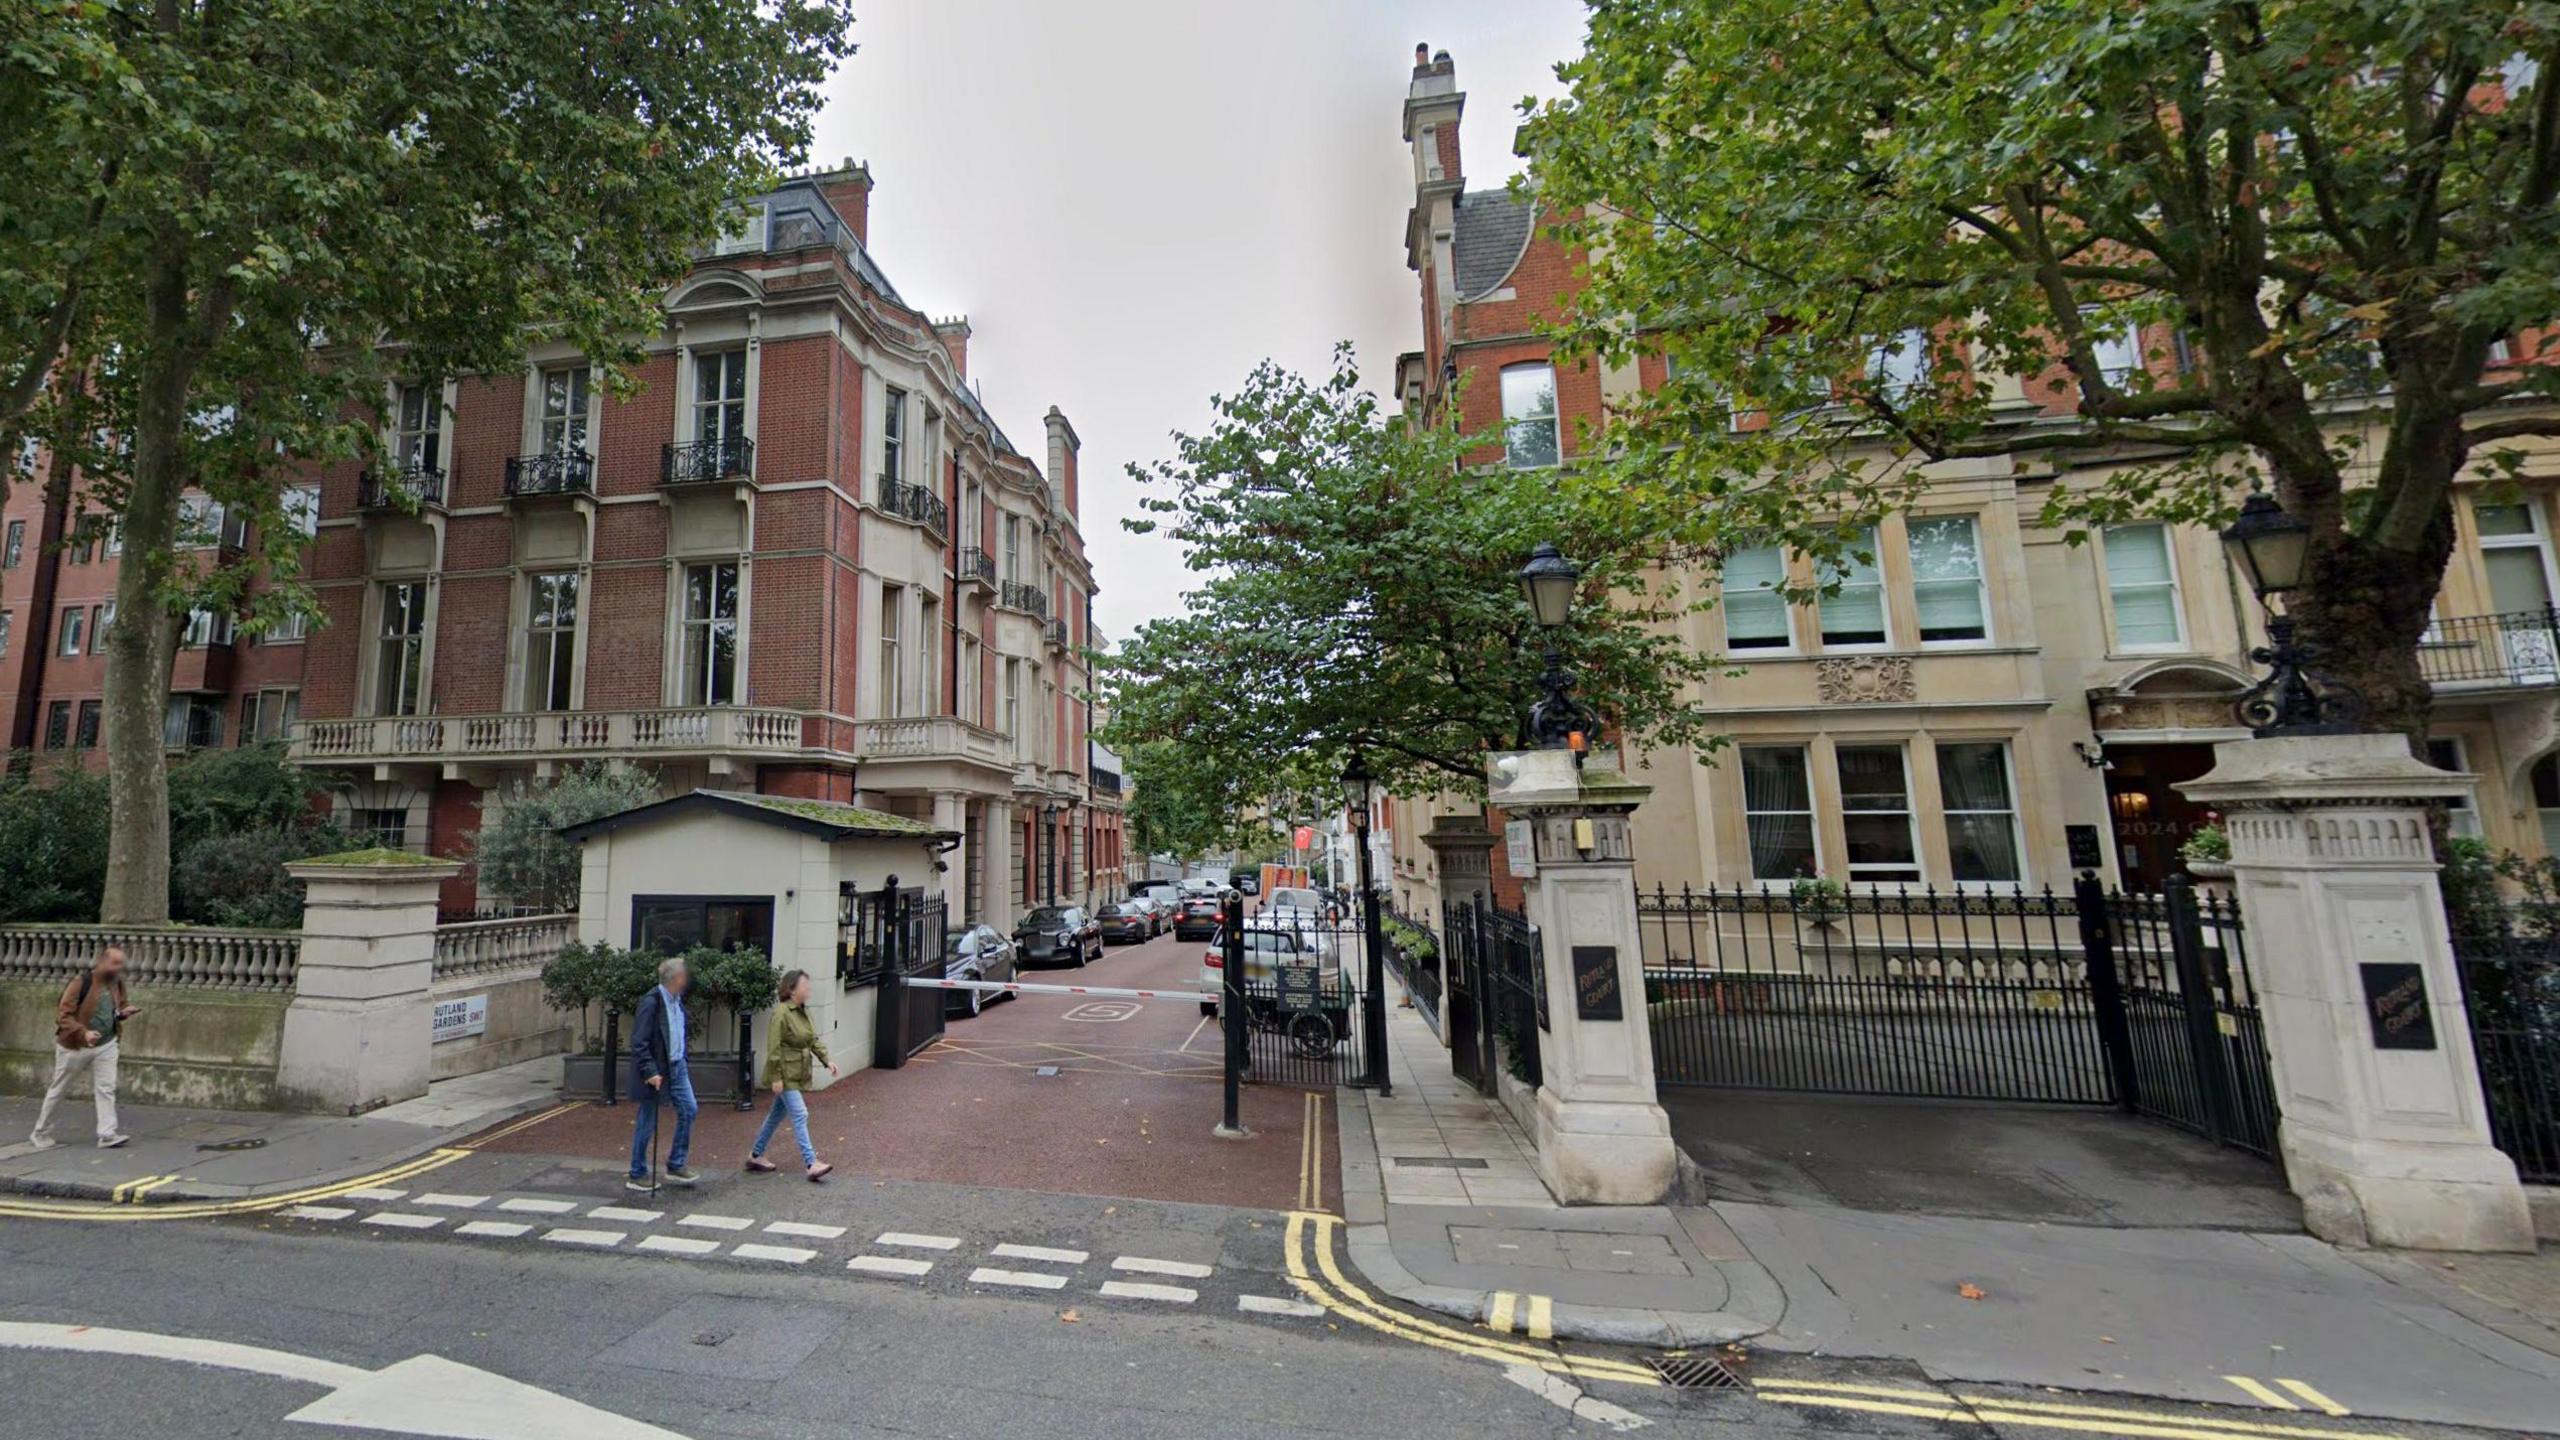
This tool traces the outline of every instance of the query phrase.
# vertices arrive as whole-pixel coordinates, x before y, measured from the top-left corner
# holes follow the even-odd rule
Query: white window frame
[[[1925,327],[1913,327],[1881,340],[1872,348],[1868,361],[1866,378],[1875,391],[1888,401],[1897,401],[1923,389],[1931,378],[1929,335]]]
[[[1725,581],[1723,572],[1719,573],[1720,619],[1724,626],[1725,647],[1728,652],[1741,652],[1756,656],[1782,656],[1796,654],[1800,648],[1797,624],[1799,606],[1787,600],[1780,588],[1786,584],[1789,558],[1783,547],[1773,545],[1754,547],[1740,553],[1753,554],[1765,550],[1776,554],[1778,561],[1778,583],[1764,589],[1779,605],[1784,621],[1784,638],[1777,644],[1741,644],[1736,642],[1731,623],[1733,590]],[[1745,586],[1746,592],[1764,587]]]
[[[445,469],[444,426],[444,396],[441,384],[414,382],[393,385],[390,448],[393,464],[404,468],[413,465],[440,472]]]
[[[584,573],[574,568],[535,571],[525,575],[524,662],[519,709],[524,712],[553,713],[575,709],[578,702],[578,632],[584,617],[586,590]],[[570,618],[565,627],[555,622],[543,623],[545,582],[570,581]]]
[[[321,488],[317,483],[285,486],[279,499],[279,508],[285,523],[292,531],[307,540],[315,538],[321,511]],[[122,544],[120,528],[109,533],[109,554],[121,554]]]
[[[690,437],[694,442],[741,441],[748,439],[749,352],[742,346],[698,349],[690,352],[692,372],[687,379],[691,389],[689,417]],[[717,391],[726,392],[734,365],[736,396],[723,393],[706,394],[706,378],[710,379]]]
[[[1802,741],[1744,745],[1737,748],[1735,775],[1742,789],[1742,813],[1744,821],[1744,864],[1755,882],[1768,886],[1790,885],[1799,875],[1762,875],[1758,869],[1759,858],[1751,843],[1750,824],[1755,816],[1803,816],[1814,875],[1822,874],[1822,840],[1819,804],[1812,781],[1811,761],[1812,747]],[[1759,810],[1752,808],[1750,787],[1740,759],[1743,751],[1788,751],[1796,757],[1805,797],[1805,810]]]
[[[541,366],[537,374],[535,392],[535,452],[542,455],[565,454],[593,455],[592,415],[594,400],[592,366],[580,363]],[[572,405],[564,405],[559,414],[551,411],[552,381],[556,376],[564,379]]]
[[[2025,886],[2034,871],[2023,828],[2023,804],[2014,742],[2004,737],[1970,737],[1932,738],[1933,759],[1939,761],[1938,809],[1947,844],[1950,883]],[[1952,820],[1957,815],[1991,815],[2005,812],[1974,809],[1956,809],[1948,803],[1944,778],[1943,752],[1948,746],[1988,745],[1998,749],[2003,767],[2003,780],[2009,802],[2008,816],[2010,836],[2018,873],[2010,880],[1959,880],[1954,877],[1955,850]]]
[[[2137,320],[2110,321],[2098,307],[2083,307],[2080,313],[2083,323],[2091,332],[2091,347],[2102,376],[2110,387],[2124,390],[2135,374],[2147,372],[2148,359],[2142,337],[2143,325]],[[2121,358],[2111,364],[2108,357],[2111,349]]]
[[[742,563],[734,558],[690,562],[677,569],[676,605],[677,643],[674,650],[676,705],[685,709],[743,704],[745,572]],[[690,614],[691,577],[698,571],[716,571],[724,568],[732,572],[729,614],[718,614],[716,576],[708,593],[711,613],[698,617]],[[718,698],[720,669],[714,661],[718,636],[725,629],[730,639],[726,699]],[[700,635],[704,660],[698,691],[687,684],[696,634]]]
[[[83,655],[88,623],[88,609],[86,605],[70,605],[61,610],[58,622],[55,653],[58,658],[75,658]]]
[[[1824,653],[1870,653],[1891,650],[1894,644],[1892,608],[1885,584],[1884,555],[1877,527],[1871,525],[1865,528],[1865,551],[1874,558],[1865,568],[1871,572],[1882,636],[1876,641],[1832,641],[1822,617],[1823,609],[1847,594],[1851,587],[1844,583],[1836,595],[1826,588],[1814,605],[1816,634]],[[1817,584],[1828,586],[1823,573],[1841,570],[1848,564],[1855,564],[1854,551],[1859,547],[1851,546],[1839,566],[1818,566]]]
[[[885,386],[882,416],[882,445],[881,478],[904,483],[908,444],[906,405],[909,393],[900,386]]]
[[[179,647],[183,649],[196,649],[230,644],[236,636],[236,621],[229,613],[197,608],[189,611],[182,625]]]
[[[2186,653],[2190,646],[2190,630],[2184,608],[2183,579],[2179,561],[2175,528],[2166,521],[2134,521],[2102,526],[2099,531],[2099,571],[2106,602],[2109,654],[2139,654]],[[2176,639],[2168,643],[2126,644],[2120,638],[2116,598],[2119,587],[2114,581],[2107,552],[2114,533],[2142,527],[2159,531],[2166,569],[2171,615],[2177,627]]]
[[[1886,740],[1861,738],[1832,745],[1832,776],[1838,791],[1838,811],[1845,881],[1849,883],[1881,886],[1925,883],[1926,867],[1918,823],[1916,788],[1913,781],[1908,739]],[[1840,769],[1841,753],[1851,750],[1891,750],[1899,762],[1902,780],[1903,802],[1902,816],[1912,858],[1907,865],[1856,861],[1848,856],[1850,816],[1882,816],[1897,813],[1889,810],[1852,809]],[[1871,872],[1879,870],[1908,870],[1910,875],[1879,878],[1871,873],[1861,874],[1862,869]]]
[[[2490,613],[2498,613],[2495,597],[2489,590],[2485,560],[2486,552],[2495,549],[2534,549],[2541,562],[2546,591],[2554,605],[2560,605],[2560,561],[2556,561],[2549,528],[2539,494],[2528,494],[2512,502],[2484,505],[2475,500],[2472,505],[2472,526],[2476,542],[2483,553],[2482,594]],[[2503,510],[2521,511],[2528,520],[2528,531],[2522,534],[2490,535],[2480,524],[2481,510]]]
[[[943,713],[940,681],[941,641],[941,599],[930,588],[920,586],[918,592],[917,698],[916,713],[929,716]]]
[[[424,578],[381,580],[375,588],[376,619],[371,640],[372,711],[378,717],[428,714],[430,704],[426,672],[428,638],[432,629],[433,588]],[[393,633],[394,592],[416,591],[415,608],[401,607],[416,618],[415,630]],[[397,644],[410,655],[394,672],[387,647]],[[398,695],[403,688],[415,691],[408,708],[399,708]]]
[[[884,718],[897,718],[906,714],[903,634],[906,586],[885,583],[881,588],[880,611],[877,640],[880,715]]]
[[[1546,469],[1560,467],[1564,459],[1561,444],[1561,403],[1554,366],[1550,361],[1540,360],[1501,366],[1496,378],[1502,421],[1502,433],[1506,467],[1516,469]],[[1549,410],[1546,415],[1513,416],[1509,380],[1514,374],[1526,375],[1532,372],[1544,373]],[[1513,458],[1513,434],[1516,429],[1542,424],[1548,428],[1548,447],[1554,457],[1548,461],[1524,464]]]
[[[1905,518],[1905,554],[1909,570],[1917,638],[1923,650],[1981,648],[1994,643],[1995,631],[1981,517],[1972,511],[1912,516]],[[1975,569],[1973,580],[1982,633],[1979,637],[1930,639],[1925,619],[1919,611],[1922,585],[1954,585],[1955,579],[1924,580],[1917,571],[1917,547],[1911,543],[1911,531],[1918,527],[1962,522],[1971,532]]]
[[[964,633],[958,636],[954,654],[956,699],[955,711],[960,718],[973,725],[985,726],[985,717],[979,701],[981,656],[977,639]]]
[[[1021,722],[1022,661],[1015,657],[1003,657],[1001,677],[1001,694],[1000,731],[1012,742],[1018,759],[1023,757]]]

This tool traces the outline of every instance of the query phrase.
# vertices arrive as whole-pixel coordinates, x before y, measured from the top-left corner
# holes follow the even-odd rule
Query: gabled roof
[[[822,836],[830,840],[863,837],[957,842],[960,832],[936,828],[928,823],[866,808],[832,802],[725,790],[697,789],[688,793],[560,829],[563,837],[576,841],[631,825],[675,818],[694,811],[707,810]]]
[[[1458,198],[1454,214],[1453,261],[1455,289],[1459,301],[1473,301],[1494,290],[1509,276],[1528,247],[1536,217],[1536,203],[1517,199],[1506,189],[1467,192]]]

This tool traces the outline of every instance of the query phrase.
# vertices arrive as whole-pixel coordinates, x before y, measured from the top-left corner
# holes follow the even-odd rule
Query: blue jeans
[[[648,1179],[651,1147],[657,1124],[659,1101],[672,1098],[676,1118],[666,1163],[668,1170],[682,1170],[689,1153],[691,1130],[699,1109],[685,1061],[672,1063],[661,1088],[653,1090],[643,1084],[633,1098],[636,1108],[629,1175],[633,1179]]]
[[[775,1097],[765,1116],[751,1151],[752,1155],[761,1157],[787,1114],[805,1167],[815,1166],[817,1158],[810,1136],[807,1110],[802,1092],[797,1088],[787,1087]]]

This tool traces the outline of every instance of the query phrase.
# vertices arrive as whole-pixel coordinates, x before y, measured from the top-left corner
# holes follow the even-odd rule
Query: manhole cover
[[[1669,1387],[1684,1389],[1731,1389],[1740,1387],[1740,1379],[1722,1363],[1709,1356],[1687,1355],[1677,1356],[1657,1354],[1645,1357],[1646,1364],[1658,1373]]]

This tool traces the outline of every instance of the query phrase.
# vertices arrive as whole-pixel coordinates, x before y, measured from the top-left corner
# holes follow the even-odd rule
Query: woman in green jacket
[[[745,1166],[752,1172],[773,1172],[777,1167],[763,1155],[784,1117],[788,1116],[810,1181],[821,1182],[834,1167],[818,1160],[810,1136],[807,1110],[802,1092],[812,1077],[812,1057],[834,1076],[839,1073],[827,1054],[806,1009],[811,984],[805,971],[795,969],[784,974],[778,988],[779,1006],[768,1029],[767,1054],[760,1077],[774,1097]]]

